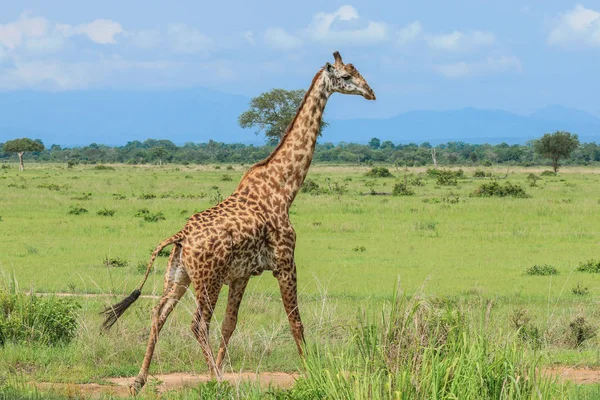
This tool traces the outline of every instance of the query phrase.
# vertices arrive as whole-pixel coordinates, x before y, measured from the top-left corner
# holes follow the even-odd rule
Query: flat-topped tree
[[[580,142],[577,135],[564,131],[557,131],[551,134],[548,133],[538,140],[534,142],[535,151],[542,156],[551,160],[554,173],[558,173],[559,164],[559,160],[569,158],[572,152],[579,147]]]
[[[5,142],[3,149],[4,152],[8,152],[17,153],[19,160],[19,170],[22,171],[24,170],[23,158],[24,152],[39,152],[44,150],[45,148],[43,144],[40,140],[34,140],[27,138],[21,138]]]
[[[308,172],[321,126],[323,112],[328,99],[334,92],[362,96],[369,100],[375,100],[375,94],[352,64],[344,64],[340,55],[336,51],[334,65],[328,63],[317,72],[297,112],[279,144],[270,156],[250,168],[242,178],[234,193],[214,207],[193,215],[179,232],[164,241],[154,250],[141,285],[125,300],[105,310],[106,318],[103,326],[108,329],[140,295],[142,287],[160,250],[169,245],[173,245],[165,276],[163,297],[153,311],[151,330],[145,357],[140,371],[131,388],[132,393],[137,393],[145,383],[159,333],[170,313],[191,284],[195,291],[198,308],[193,317],[192,330],[200,345],[211,374],[219,376],[229,340],[236,326],[239,306],[250,277],[271,270],[278,282],[284,306],[299,354],[303,351],[304,331],[298,306],[296,265],[294,259],[296,235],[289,218],[289,210]],[[222,340],[215,360],[209,342],[209,326],[218,297],[223,285],[230,285],[225,318],[222,323]]]

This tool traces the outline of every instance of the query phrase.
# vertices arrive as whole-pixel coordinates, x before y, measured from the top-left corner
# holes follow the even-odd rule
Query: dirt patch
[[[572,367],[562,366],[556,366],[554,367],[549,367],[544,369],[544,372],[553,376],[557,376],[562,380],[567,380],[572,382],[576,384],[600,384],[600,369],[592,369]]]
[[[104,380],[110,384],[103,385],[95,383],[76,384],[70,383],[35,383],[34,386],[43,391],[53,390],[73,397],[96,398],[107,395],[118,396],[130,396],[129,387],[136,377],[126,377],[124,378],[108,378]],[[257,383],[266,388],[270,386],[286,389],[292,387],[299,375],[285,372],[263,372],[259,373],[244,372],[240,373],[227,373],[223,375],[223,380],[227,381],[234,385],[245,382]],[[145,389],[150,386],[160,393],[170,390],[196,386],[201,383],[209,382],[213,379],[208,375],[200,375],[185,373],[171,373],[171,374],[150,375]]]

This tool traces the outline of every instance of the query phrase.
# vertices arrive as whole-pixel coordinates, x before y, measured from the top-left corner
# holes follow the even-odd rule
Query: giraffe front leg
[[[227,347],[231,336],[236,328],[237,322],[237,318],[240,304],[249,279],[250,278],[243,278],[231,282],[229,289],[228,300],[225,318],[222,323],[222,338],[217,357],[216,364],[216,368],[219,373],[222,373],[222,364],[227,352]]]
[[[296,269],[294,261],[292,259],[290,264],[277,271],[277,277],[283,302],[293,336],[297,346],[298,353],[303,357],[303,348],[305,343],[304,330],[299,311],[297,297],[297,288]]]

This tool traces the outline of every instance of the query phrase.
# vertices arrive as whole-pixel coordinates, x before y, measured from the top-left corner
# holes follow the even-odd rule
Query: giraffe
[[[160,250],[169,245],[173,245],[164,279],[163,295],[152,311],[152,323],[145,356],[139,373],[130,389],[136,395],[145,384],[154,350],[160,331],[168,316],[192,283],[195,292],[197,309],[194,314],[191,328],[199,343],[212,376],[219,377],[229,341],[236,326],[238,311],[245,289],[251,276],[259,275],[264,271],[271,271],[278,282],[284,307],[299,354],[303,356],[304,331],[298,307],[296,269],[294,258],[296,235],[289,218],[289,210],[307,174],[311,163],[324,109],[331,94],[338,93],[360,95],[369,100],[375,100],[376,95],[352,64],[344,64],[340,55],[336,50],[333,65],[328,62],[316,73],[296,115],[279,144],[267,158],[251,167],[243,176],[237,188],[231,195],[216,206],[191,216],[181,231],[160,243],[153,252],[141,284],[132,294],[119,303],[104,310],[106,317],[102,327],[108,330],[138,297]],[[220,291],[224,284],[229,286],[226,314],[222,322],[221,341],[215,361],[209,342],[209,326]]]

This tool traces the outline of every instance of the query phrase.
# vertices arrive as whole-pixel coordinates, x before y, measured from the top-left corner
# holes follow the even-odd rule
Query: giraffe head
[[[327,62],[324,68],[324,71],[329,79],[331,84],[332,91],[347,94],[361,95],[368,100],[375,100],[376,98],[375,94],[366,81],[358,71],[352,64],[344,64],[340,55],[337,51],[333,53],[335,61],[333,65]]]

